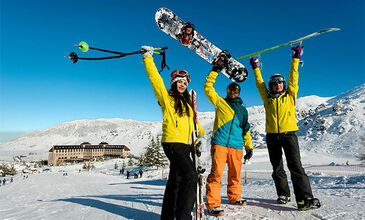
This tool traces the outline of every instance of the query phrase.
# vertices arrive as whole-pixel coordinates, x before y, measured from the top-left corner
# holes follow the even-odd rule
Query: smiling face
[[[234,91],[231,91],[227,93],[227,96],[231,99],[237,99],[239,97],[239,93],[235,93]]]
[[[284,83],[281,81],[277,81],[271,84],[273,92],[276,93],[281,93],[284,89]]]
[[[184,93],[187,88],[187,84],[186,80],[181,79],[177,81],[177,88],[178,92],[182,94],[183,93]]]
[[[227,88],[227,96],[231,99],[237,99],[239,97],[240,91],[240,87],[239,85],[235,83],[232,83],[228,85]]]

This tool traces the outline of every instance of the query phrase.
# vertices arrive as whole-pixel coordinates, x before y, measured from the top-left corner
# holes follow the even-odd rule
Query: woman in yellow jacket
[[[146,71],[149,78],[156,97],[163,113],[162,138],[161,140],[164,151],[170,162],[170,170],[169,177],[165,191],[161,215],[161,219],[192,219],[191,213],[196,199],[196,189],[198,177],[193,165],[190,155],[192,150],[191,141],[194,124],[194,112],[192,108],[191,99],[187,87],[190,80],[189,74],[183,70],[176,70],[171,73],[170,91],[166,89],[163,81],[153,61],[153,47],[143,46],[142,50],[147,51],[142,54]],[[199,135],[206,134],[198,123]],[[197,143],[201,141],[198,139]]]
[[[264,103],[266,118],[266,140],[270,159],[273,169],[272,176],[274,180],[278,197],[277,202],[280,204],[285,204],[290,201],[290,192],[287,179],[287,176],[283,167],[282,150],[284,150],[288,167],[290,172],[297,204],[299,210],[305,210],[317,208],[321,206],[319,200],[313,197],[312,191],[308,177],[305,173],[301,163],[299,147],[297,137],[295,133],[298,129],[296,121],[296,114],[295,107],[298,89],[298,77],[299,79],[298,67],[301,54],[303,53],[301,44],[293,49],[294,53],[292,60],[289,76],[288,86],[286,89],[286,82],[284,77],[279,74],[275,74],[270,77],[268,84],[270,90],[267,90],[265,83],[261,75],[261,71],[257,66],[258,61],[251,57],[250,63],[254,71],[254,75],[256,80],[256,86]]]

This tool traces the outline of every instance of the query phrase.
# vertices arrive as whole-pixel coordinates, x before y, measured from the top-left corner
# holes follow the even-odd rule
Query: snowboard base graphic
[[[187,23],[180,18],[173,12],[166,8],[159,8],[155,15],[155,20],[158,28],[194,52],[205,60],[209,63],[212,64],[218,56],[222,50],[217,47],[201,35],[196,31],[194,25],[189,22]],[[248,76],[248,72],[244,65],[239,62],[230,56],[225,66],[221,71],[226,77],[235,82],[244,82]]]

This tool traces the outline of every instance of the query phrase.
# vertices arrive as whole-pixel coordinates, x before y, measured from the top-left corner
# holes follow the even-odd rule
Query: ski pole
[[[127,54],[128,55],[136,54],[144,52],[142,50],[133,52],[131,53],[126,53],[115,51],[103,49],[91,47],[85,42],[83,41],[76,45],[74,46],[78,47],[83,52],[87,52],[89,49],[104,52],[116,54],[123,55]],[[162,47],[158,48],[154,48],[154,50],[164,50],[169,48],[167,47]],[[158,53],[160,52],[156,52],[154,53]]]
[[[128,53],[126,53],[115,51],[97,48],[91,47],[85,42],[83,41],[76,45],[74,46],[78,47],[82,52],[87,52],[89,49],[104,52],[115,54],[117,54],[117,56],[96,57],[97,58],[87,57],[79,57],[75,52],[71,52],[68,56],[64,56],[69,59],[70,59],[72,63],[76,63],[79,60],[103,60],[110,59],[119,58],[135,54],[140,54],[146,52],[144,50],[140,50]],[[164,70],[163,69],[167,67],[169,69],[168,65],[166,63],[166,55],[165,50],[169,48],[167,47],[161,47],[157,48],[154,48],[154,53],[162,56],[161,68],[160,73]]]
[[[110,59],[119,58],[131,55],[144,53],[144,51],[143,50],[133,51],[135,52],[126,53],[108,50],[98,48],[90,47],[84,42],[80,42],[80,44],[74,46],[79,47],[79,48],[81,51],[86,52],[90,49],[109,53],[118,54],[118,56],[114,56],[100,57],[94,58],[78,57],[78,55],[74,52],[72,52],[68,55],[70,56],[64,56],[67,58],[71,60],[73,64],[74,63],[75,63],[79,60],[101,60]],[[165,52],[163,51],[154,51],[154,53],[165,56]],[[169,48],[167,47],[162,47],[158,48],[154,48],[154,50],[165,50]]]

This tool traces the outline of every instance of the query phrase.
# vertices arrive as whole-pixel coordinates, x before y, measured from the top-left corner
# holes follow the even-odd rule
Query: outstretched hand
[[[259,65],[259,60],[257,58],[251,57],[250,60],[250,64],[252,68],[252,69],[256,69]]]
[[[300,58],[303,54],[304,48],[303,50],[304,46],[300,45],[299,45],[295,47],[290,48],[294,51],[293,59],[294,58],[296,58],[300,59]]]
[[[141,51],[144,51],[145,52],[142,52],[142,56],[143,58],[147,56],[151,56],[152,57],[154,50],[154,48],[150,46],[143,46],[141,47]]]

